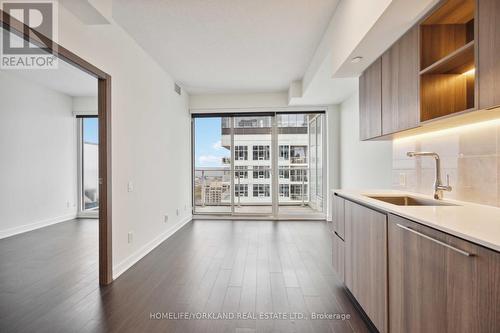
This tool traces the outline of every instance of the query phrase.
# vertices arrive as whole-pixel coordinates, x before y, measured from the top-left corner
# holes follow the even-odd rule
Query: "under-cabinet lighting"
[[[418,134],[406,137],[399,138],[395,138],[393,141],[394,143],[411,141],[441,136],[454,134],[462,132],[465,132],[473,130],[495,126],[500,126],[500,118],[496,118],[498,119],[494,119],[475,123],[462,125],[454,127],[448,128],[443,129],[430,132]]]
[[[476,73],[475,72],[475,68],[473,68],[463,73],[461,74],[463,75],[467,75]]]

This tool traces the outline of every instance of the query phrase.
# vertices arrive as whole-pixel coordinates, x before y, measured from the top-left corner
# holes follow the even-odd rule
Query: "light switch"
[[[127,187],[128,192],[132,192],[134,188],[132,181],[129,181]]]

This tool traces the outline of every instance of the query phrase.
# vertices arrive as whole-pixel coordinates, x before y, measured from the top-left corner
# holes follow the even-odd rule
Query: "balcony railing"
[[[199,168],[195,170],[194,192],[195,206],[229,206],[234,203],[235,206],[272,205],[273,178],[273,170],[267,166],[261,166],[255,167],[251,166],[239,167],[237,165],[235,169],[223,168]],[[308,167],[290,166],[280,166],[277,171],[275,176],[278,177],[278,199],[280,205],[299,205],[304,206],[309,203],[309,187],[310,171]],[[234,185],[234,189],[231,189],[231,185]]]

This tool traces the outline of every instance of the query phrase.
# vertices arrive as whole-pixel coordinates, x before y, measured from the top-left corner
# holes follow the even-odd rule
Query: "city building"
[[[230,141],[231,121],[234,119],[234,171],[235,201],[239,204],[269,204],[272,190],[271,169],[272,150],[271,143],[271,117],[237,117],[233,118],[223,118],[222,125],[222,145],[227,149],[231,149]],[[278,116],[278,164],[279,192],[280,202],[308,202],[308,185],[309,117],[305,114],[288,114]]]

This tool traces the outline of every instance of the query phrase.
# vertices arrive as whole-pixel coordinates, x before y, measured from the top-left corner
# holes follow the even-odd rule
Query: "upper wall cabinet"
[[[500,0],[447,0],[441,2],[420,22],[411,29],[364,72],[360,79],[360,136],[362,140],[381,137],[388,138],[394,133],[417,127],[426,123],[474,111],[500,107],[500,7]]]
[[[476,11],[475,0],[447,0],[420,24],[420,64],[421,68],[420,75],[420,121],[427,121],[432,120],[460,112],[474,110],[476,106],[476,82],[475,77],[476,59],[475,55],[476,43],[475,15]]]
[[[419,125],[419,88],[418,84],[419,68],[419,34],[418,27],[414,27],[408,32],[378,59],[366,69],[360,78],[360,140],[370,139],[416,127]]]
[[[500,62],[499,58],[500,54],[500,1],[496,0],[479,0],[477,9],[478,23],[478,73],[479,109],[485,109],[500,106]]]
[[[382,109],[381,72],[381,59],[379,58],[365,70],[359,79],[359,87],[360,131],[360,139],[364,140],[380,136],[382,135],[382,126],[381,122],[382,116]]]
[[[409,31],[388,50],[382,55],[382,135],[390,134],[419,126],[419,87],[418,83],[419,67],[419,34],[418,27],[414,27]]]

